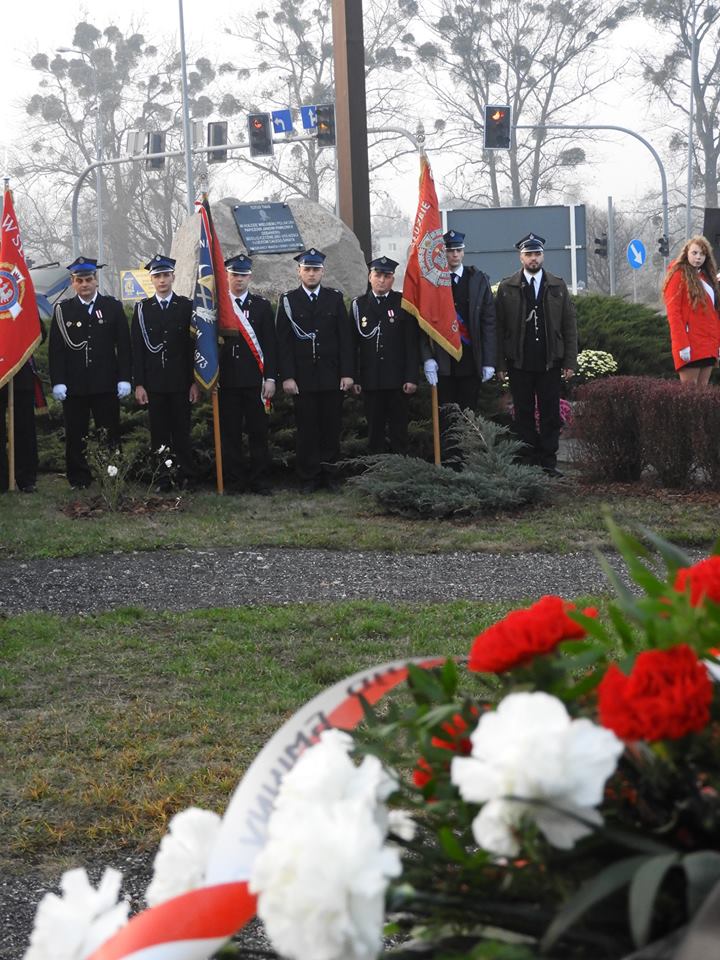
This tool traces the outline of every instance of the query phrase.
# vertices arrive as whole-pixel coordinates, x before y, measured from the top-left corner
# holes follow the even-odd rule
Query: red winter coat
[[[704,301],[694,309],[690,301],[683,272],[680,268],[672,276],[668,282],[664,292],[664,297],[671,338],[673,362],[677,371],[687,363],[679,358],[679,351],[687,347],[691,349],[690,361],[706,358],[717,359],[720,348],[720,317],[709,296],[705,295]]]

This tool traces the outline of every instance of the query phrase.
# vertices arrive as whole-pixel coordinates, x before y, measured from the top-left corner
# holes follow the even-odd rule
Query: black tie
[[[315,293],[311,293],[309,296],[311,302],[314,303],[316,302],[317,298],[317,294]]]
[[[163,300],[160,301],[161,308],[163,311],[167,309],[168,304],[167,301]]]
[[[535,278],[533,275],[531,278],[531,287],[532,291],[533,299],[537,300],[537,293],[535,283]]]
[[[238,297],[235,298],[235,302],[240,310],[241,308],[242,310],[242,300]]]
[[[455,286],[459,281],[459,277],[456,273],[452,273],[452,281]]]

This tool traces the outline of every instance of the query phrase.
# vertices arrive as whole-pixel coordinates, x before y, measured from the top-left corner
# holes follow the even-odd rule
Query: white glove
[[[64,384],[57,384],[53,386],[52,391],[53,398],[57,401],[65,401],[67,397],[67,386]]]
[[[424,363],[423,367],[425,376],[427,381],[430,386],[436,386],[438,382],[438,364],[436,360],[432,359],[428,359]]]
[[[121,381],[117,383],[117,395],[119,399],[123,399],[130,395],[131,389],[131,385],[129,382]]]
[[[495,368],[492,366],[482,366],[482,382],[486,382],[494,376],[495,372]]]
[[[679,357],[685,364],[691,360],[691,347],[687,347],[679,350]]]

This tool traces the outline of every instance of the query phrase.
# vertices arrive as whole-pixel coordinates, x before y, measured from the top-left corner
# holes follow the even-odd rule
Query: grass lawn
[[[206,491],[183,498],[177,510],[141,514],[103,513],[88,517],[68,516],[63,510],[80,496],[58,476],[42,476],[37,494],[0,496],[0,537],[4,559],[66,556],[117,551],[146,550],[197,545],[242,547],[297,546],[334,549],[430,552],[455,551],[545,551],[558,553],[608,546],[609,540],[602,519],[602,506],[609,505],[617,522],[625,528],[643,524],[682,546],[710,545],[720,529],[720,494],[693,494],[616,485],[593,489],[570,479],[555,486],[552,503],[511,514],[490,516],[479,521],[420,521],[380,515],[373,504],[348,485],[338,494],[318,493],[305,497],[292,490],[278,490],[270,497],[220,497]],[[80,499],[87,502],[92,496],[92,489]]]
[[[509,605],[462,602],[418,607],[361,602],[213,610],[181,615],[127,610],[94,616],[70,617],[27,615],[3,620],[3,656],[0,668],[0,770],[4,771],[0,791],[1,869],[22,871],[28,864],[54,874],[83,859],[99,863],[122,848],[154,849],[172,813],[193,803],[222,812],[237,781],[269,736],[302,704],[329,685],[359,669],[404,656],[466,654],[476,633],[505,613]]]

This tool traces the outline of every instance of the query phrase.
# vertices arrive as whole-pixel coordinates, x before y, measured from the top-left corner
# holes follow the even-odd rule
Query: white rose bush
[[[128,905],[119,900],[120,876],[108,870],[96,891],[81,870],[63,875],[62,898],[50,893],[42,900],[26,960],[206,960],[221,946],[220,958],[243,956],[241,942],[228,939],[256,912],[277,955],[292,960],[411,960],[419,955],[457,960],[623,960],[654,940],[667,952],[641,954],[644,958],[673,956],[666,945],[701,921],[720,937],[720,686],[720,553],[697,563],[649,533],[667,569],[663,577],[642,544],[610,527],[637,589],[634,593],[611,571],[620,598],[603,615],[551,595],[510,613],[478,634],[464,659],[385,664],[340,681],[305,705],[273,735],[242,779],[223,817],[193,808],[174,815],[160,846],[146,898],[150,908],[125,925]]]

